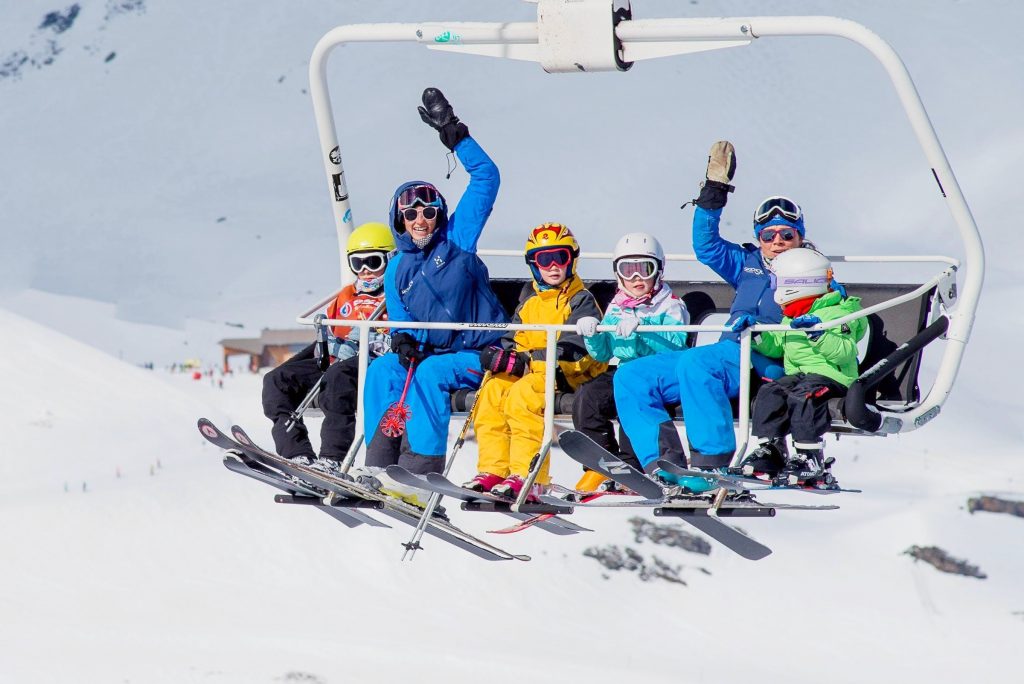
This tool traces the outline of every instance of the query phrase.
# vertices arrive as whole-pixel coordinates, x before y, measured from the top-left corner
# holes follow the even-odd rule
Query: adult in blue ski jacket
[[[710,267],[736,290],[727,325],[732,328],[714,344],[639,359],[620,368],[614,377],[615,399],[621,423],[646,471],[655,474],[659,457],[681,465],[687,465],[687,457],[666,406],[681,403],[690,450],[689,468],[716,468],[728,465],[736,448],[731,399],[739,396],[740,362],[739,332],[756,323],[780,323],[783,313],[774,300],[768,265],[776,255],[803,244],[805,219],[799,206],[785,197],[769,197],[755,211],[754,234],[758,244],[736,244],[721,237],[718,226],[736,168],[733,146],[725,140],[712,145],[705,182],[696,203],[692,226],[693,244],[698,261]],[[784,374],[779,362],[752,352],[753,369],[760,377],[776,378]],[[674,479],[659,471],[663,479]]]
[[[478,241],[496,198],[500,181],[498,168],[473,138],[440,91],[429,87],[423,94],[424,107],[418,108],[424,121],[439,131],[443,143],[454,152],[470,175],[470,181],[455,210],[449,214],[447,202],[432,184],[416,180],[399,185],[391,201],[390,222],[398,252],[390,259],[383,279],[386,303],[390,321],[508,323],[508,317],[490,286],[488,269],[476,253]],[[377,358],[369,367],[364,392],[365,433],[368,437],[366,466],[383,467],[396,463],[415,473],[443,472],[447,443],[451,390],[478,388],[483,373],[479,361],[480,350],[498,341],[501,330],[431,330],[395,327],[392,332],[392,352]],[[400,399],[412,361],[416,362],[406,399],[410,414],[399,453],[395,440],[380,433],[379,426],[389,406]]]

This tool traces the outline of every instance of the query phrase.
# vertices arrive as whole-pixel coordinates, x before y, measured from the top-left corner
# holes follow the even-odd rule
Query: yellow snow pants
[[[544,390],[544,373],[529,373],[520,379],[506,374],[493,375],[479,391],[478,406],[474,424],[479,450],[478,471],[506,477],[511,474],[526,478],[529,473],[530,462],[540,449],[543,436]],[[539,484],[548,484],[550,480],[548,458],[534,481]]]

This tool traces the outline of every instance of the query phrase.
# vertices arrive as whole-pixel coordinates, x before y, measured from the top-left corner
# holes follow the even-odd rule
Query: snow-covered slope
[[[776,551],[758,564],[741,560],[715,544],[709,557],[633,541],[626,513],[580,510],[575,519],[596,532],[562,539],[529,529],[498,544],[534,556],[532,563],[484,563],[434,541],[410,564],[397,562],[407,530],[347,530],[323,514],[274,505],[271,490],[227,472],[193,427],[199,415],[241,424],[268,443],[257,375],[227,376],[224,387],[132,364],[215,357],[212,342],[247,329],[282,325],[337,282],[336,250],[305,81],[306,60],[315,40],[334,24],[370,21],[531,19],[533,5],[451,0],[265,4],[82,0],[69,27],[70,7],[26,0],[6,9],[0,28],[0,122],[3,126],[0,276],[0,470],[6,495],[0,504],[0,681],[175,682],[349,681],[361,678],[428,681],[609,681],[924,682],[1013,677],[1023,622],[1021,519],[965,511],[966,499],[981,492],[1024,498],[1022,374],[1005,352],[1021,332],[1015,181],[1024,147],[1018,116],[1024,101],[1019,75],[1024,57],[1012,34],[1024,11],[1011,2],[703,2],[635,1],[636,16],[843,13],[889,39],[907,62],[974,211],[990,252],[986,290],[957,385],[940,418],[920,432],[879,440],[844,439],[833,447],[842,481],[866,492],[837,498],[842,510],[745,521],[742,526]],[[627,75],[545,77],[534,65],[430,54],[409,46],[343,48],[332,63],[337,111],[357,221],[379,219],[394,185],[412,176],[443,180],[443,150],[413,111],[422,87],[439,85],[502,168],[504,186],[484,243],[518,248],[525,228],[542,220],[568,221],[589,249],[608,249],[625,226],[655,231],[673,251],[688,251],[688,214],[676,208],[693,193],[710,141],[735,140],[741,162],[727,236],[746,240],[748,208],[769,192],[788,192],[805,203],[818,244],[835,253],[957,253],[951,223],[879,68],[849,44],[797,38],[684,59],[639,64]],[[627,545],[681,567],[685,587],[607,571],[580,552],[604,544]],[[982,568],[986,580],[944,575],[901,554],[914,545],[938,545]],[[452,512],[459,524],[483,534],[506,519]],[[556,453],[555,479],[571,483],[577,471]],[[472,471],[475,447],[468,446],[454,470],[457,478]],[[521,261],[495,262],[494,273],[521,275]],[[460,169],[442,187],[456,197],[466,180]],[[175,331],[126,321],[164,322]]]
[[[765,560],[750,564],[714,544],[710,557],[633,541],[626,512],[579,511],[574,518],[596,532],[564,539],[533,529],[495,542],[535,558],[531,563],[486,563],[430,539],[412,564],[397,562],[408,530],[346,529],[320,513],[274,505],[272,490],[229,473],[193,428],[197,415],[249,425],[255,438],[269,442],[268,425],[259,414],[260,376],[227,376],[223,389],[188,375],[138,369],[16,316],[1,311],[0,374],[20,389],[5,398],[0,415],[6,495],[0,510],[0,546],[9,550],[1,573],[0,680],[24,682],[75,681],[212,682],[301,681],[299,672],[332,683],[361,677],[458,681],[550,681],[568,676],[595,681],[822,681],[945,681],[958,676],[996,677],[1016,665],[1012,649],[1021,629],[1019,518],[965,512],[966,499],[980,492],[1020,495],[1024,471],[1012,452],[990,453],[984,469],[965,469],[936,434],[887,440],[845,440],[835,447],[844,481],[864,488],[866,494],[837,497],[841,511],[781,513],[776,519],[743,521],[743,527],[776,550]],[[624,544],[678,567],[686,585],[640,582],[635,574],[609,572],[581,553],[589,545]],[[913,545],[937,545],[979,566],[988,580],[944,575],[901,554]],[[460,525],[480,533],[506,523],[505,518],[452,511]],[[554,477],[571,483],[577,470],[556,453]],[[469,476],[476,446],[469,445],[455,468],[456,477]],[[816,503],[822,498],[793,493],[772,499]]]

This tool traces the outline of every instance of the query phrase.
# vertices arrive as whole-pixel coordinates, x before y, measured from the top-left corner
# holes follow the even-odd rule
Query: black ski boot
[[[774,439],[762,443],[752,452],[742,460],[738,467],[729,471],[735,474],[767,480],[775,479],[785,467],[788,459],[788,451],[784,439]]]
[[[784,486],[809,488],[830,489],[838,488],[838,483],[830,471],[834,458],[824,458],[822,444],[812,445],[795,444],[797,453],[795,457],[790,458],[775,480],[776,484]]]

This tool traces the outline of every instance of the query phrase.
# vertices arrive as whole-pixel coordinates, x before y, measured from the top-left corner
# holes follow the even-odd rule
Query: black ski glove
[[[736,170],[736,159],[733,145],[727,141],[718,141],[712,145],[709,155],[705,181],[702,186],[700,195],[694,204],[709,211],[724,207],[727,201],[727,194],[734,191],[734,186],[730,185]]]
[[[480,361],[482,369],[494,373],[505,373],[519,377],[524,376],[529,366],[530,358],[528,354],[519,353],[514,350],[507,350],[497,346],[491,346],[482,350],[480,354]]]
[[[398,355],[400,363],[403,367],[408,368],[414,360],[418,363],[422,361],[428,354],[425,344],[421,350],[421,343],[414,337],[410,334],[405,332],[400,332],[392,335],[391,346],[392,351]]]
[[[438,88],[426,88],[423,93],[422,98],[423,105],[418,107],[419,114],[423,121],[439,132],[441,142],[450,150],[454,151],[454,147],[462,140],[470,135],[465,124],[461,123],[443,93]]]

